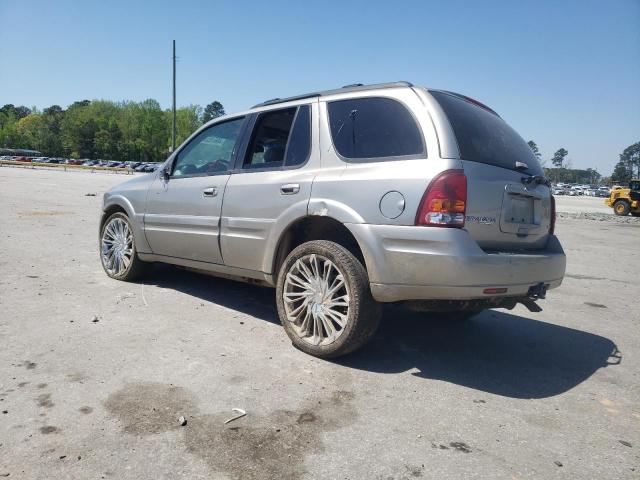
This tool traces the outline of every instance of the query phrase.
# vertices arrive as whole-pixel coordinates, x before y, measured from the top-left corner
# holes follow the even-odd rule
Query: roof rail
[[[364,85],[359,83],[344,86],[337,89],[321,91],[283,98],[275,98],[255,105],[250,108],[255,108],[293,101],[335,94],[388,88],[407,87],[413,87],[412,83],[405,81],[394,82]]]

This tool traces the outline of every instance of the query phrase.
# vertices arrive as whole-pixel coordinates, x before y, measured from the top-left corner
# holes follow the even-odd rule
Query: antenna
[[[173,39],[173,55],[172,59],[173,63],[173,84],[172,107],[172,152],[174,152],[176,147],[176,43]]]

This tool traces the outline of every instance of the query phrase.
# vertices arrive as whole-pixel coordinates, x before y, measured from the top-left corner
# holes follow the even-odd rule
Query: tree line
[[[157,100],[150,99],[140,102],[127,101],[119,102],[100,100],[86,100],[74,102],[65,110],[56,104],[42,110],[7,104],[0,108],[0,147],[38,150],[46,157],[59,157],[156,162],[166,160],[171,148],[172,114],[171,109],[163,110]],[[176,109],[176,143],[179,144],[205,122],[225,114],[223,105],[216,100],[203,108],[196,104]]]
[[[545,176],[554,182],[588,184],[595,184],[604,181],[605,183],[616,182],[625,183],[632,179],[640,177],[640,141],[626,148],[619,156],[619,160],[614,169],[613,174],[609,177],[604,177],[594,169],[590,168],[584,169],[573,169],[570,160],[565,160],[569,152],[564,148],[558,149],[549,160],[541,158],[542,156],[536,143],[531,139],[528,144],[534,154],[544,169]],[[547,167],[548,161],[551,162],[552,167]]]
[[[157,100],[149,99],[141,102],[125,101],[85,100],[74,102],[65,110],[56,104],[42,110],[7,104],[0,108],[0,147],[38,150],[46,157],[61,157],[115,160],[152,161],[163,161],[169,155],[171,146],[172,113],[170,109],[163,110]],[[528,145],[545,170],[545,175],[555,182],[580,183],[597,183],[604,179],[595,169],[573,169],[566,148],[559,148],[550,159],[542,159],[536,142],[529,140]],[[203,108],[198,105],[190,105],[176,110],[176,143],[180,144],[202,124],[225,113],[223,105],[217,100]],[[609,180],[617,182],[626,182],[632,178],[640,177],[640,141],[623,150]],[[552,167],[545,166],[550,161]]]

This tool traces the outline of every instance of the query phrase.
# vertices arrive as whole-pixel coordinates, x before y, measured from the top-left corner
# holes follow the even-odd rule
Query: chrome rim
[[[349,288],[342,273],[332,261],[318,254],[310,254],[299,259],[292,265],[286,275],[284,283],[283,301],[286,317],[296,334],[305,342],[315,346],[331,344],[344,332],[348,320],[350,295]]]
[[[133,236],[130,228],[127,222],[121,218],[116,217],[109,222],[104,229],[101,242],[101,252],[102,262],[106,270],[109,275],[117,276],[123,274],[128,268],[132,260],[133,250]]]

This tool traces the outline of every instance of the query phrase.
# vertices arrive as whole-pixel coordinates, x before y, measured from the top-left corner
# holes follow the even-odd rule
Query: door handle
[[[217,196],[218,192],[217,187],[211,187],[204,189],[202,193],[204,197],[213,197]]]
[[[280,190],[281,194],[285,195],[289,195],[296,194],[300,191],[300,185],[298,184],[285,184],[280,187]]]

